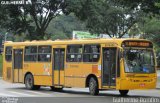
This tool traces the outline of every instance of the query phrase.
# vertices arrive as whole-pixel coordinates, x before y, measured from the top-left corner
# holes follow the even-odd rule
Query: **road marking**
[[[25,91],[25,92],[38,94],[43,95],[49,95],[51,94],[44,93],[33,91]]]
[[[35,96],[37,95],[27,94],[14,91],[10,91],[10,93],[12,93],[17,94],[21,96],[21,95],[28,96]]]
[[[3,93],[0,93],[0,96],[4,97],[8,96],[6,97],[15,97],[15,95],[11,95]]]

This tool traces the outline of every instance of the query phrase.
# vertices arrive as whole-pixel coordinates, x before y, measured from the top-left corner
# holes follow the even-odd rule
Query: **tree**
[[[86,31],[86,29],[85,25],[82,21],[78,20],[72,12],[70,15],[64,15],[64,14],[55,18],[56,19],[52,20],[46,31],[46,32],[48,35],[47,39],[48,38],[50,38],[54,40],[57,39],[63,39],[72,38],[72,32],[76,30],[77,31]]]
[[[160,7],[160,1],[158,1],[155,3],[155,7],[156,5],[159,9]]]
[[[52,19],[59,15],[61,14],[59,13],[65,12],[66,4],[65,5],[65,0],[32,0],[25,2],[28,4],[20,5],[22,4],[16,5],[3,5],[3,8],[7,9],[8,14],[10,19],[8,23],[4,23],[7,25],[5,27],[9,26],[10,28],[10,30],[14,31],[15,34],[20,33],[27,33],[29,39],[43,39],[43,38],[46,34],[46,32],[45,32],[48,26]]]
[[[159,26],[160,24],[160,20],[157,18],[155,17],[151,19],[149,18],[145,18],[145,23],[143,24],[139,23],[139,26],[142,32],[143,30],[144,34],[144,38],[150,39],[151,40],[155,42],[153,43],[156,43],[160,48],[160,30]]]
[[[70,3],[70,6],[68,6],[69,11],[71,11],[75,13],[78,18],[85,21],[88,29],[93,33],[94,33],[101,34],[99,33],[107,34],[111,37],[116,37],[120,38],[127,33],[130,28],[141,19],[141,10],[133,10],[127,7],[125,7],[114,1],[110,0],[81,0],[77,1]]]
[[[159,4],[160,2],[159,0],[112,0],[114,1],[126,7],[126,6],[134,10],[139,9],[143,10],[145,13],[149,13],[155,15],[155,14],[159,14],[160,12]]]

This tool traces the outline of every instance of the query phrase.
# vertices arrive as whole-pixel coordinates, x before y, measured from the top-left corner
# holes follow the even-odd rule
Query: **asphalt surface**
[[[91,96],[89,93],[89,92],[88,88],[64,88],[63,91],[51,91],[49,87],[43,87],[39,90],[34,91],[32,90],[26,90],[24,84],[14,84],[6,82],[1,79],[0,80],[0,99],[0,103],[38,103],[113,103],[115,98],[127,98],[131,99],[138,98],[158,98],[158,103],[160,102],[160,89],[146,90],[133,90],[129,92],[127,97],[121,97],[118,91],[100,91],[99,95],[97,96]],[[152,103],[150,102],[144,102],[147,103]],[[6,102],[9,100],[11,102]]]

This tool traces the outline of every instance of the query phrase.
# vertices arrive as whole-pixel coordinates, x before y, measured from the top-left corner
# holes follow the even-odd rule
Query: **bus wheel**
[[[89,82],[89,90],[91,95],[98,95],[99,91],[98,86],[98,84],[95,78],[92,77]]]
[[[129,90],[119,90],[119,91],[121,95],[122,96],[126,96],[128,94]]]
[[[32,75],[31,74],[27,74],[25,78],[25,85],[27,89],[31,90],[40,88],[40,86],[34,86],[34,79]]]

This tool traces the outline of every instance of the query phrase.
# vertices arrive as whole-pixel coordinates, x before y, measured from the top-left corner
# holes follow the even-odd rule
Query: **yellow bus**
[[[50,86],[52,90],[67,88],[76,87],[85,88],[89,87],[90,94],[94,95],[98,95],[99,90],[107,90],[111,89],[119,90],[121,95],[127,95],[129,90],[140,89],[154,89],[156,86],[157,77],[156,70],[156,64],[155,55],[152,42],[142,39],[95,39],[73,40],[59,40],[53,41],[49,40],[45,41],[33,41],[17,42],[13,42],[9,41],[4,43],[3,64],[3,80],[14,83],[24,83],[27,89],[38,89],[42,86]]]

